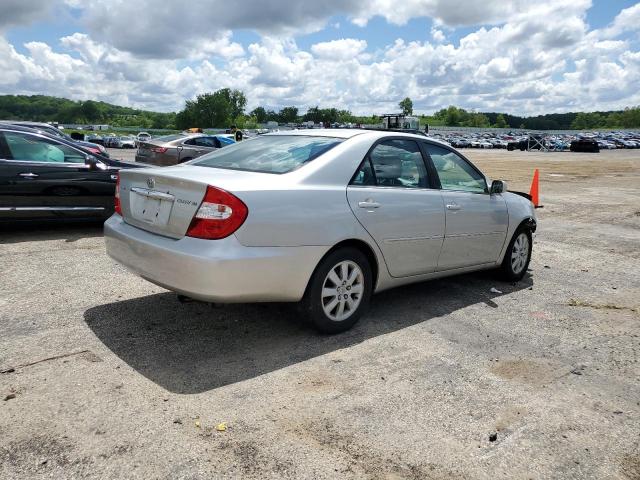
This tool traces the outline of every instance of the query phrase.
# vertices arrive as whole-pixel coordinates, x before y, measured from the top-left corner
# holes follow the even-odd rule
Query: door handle
[[[447,204],[446,207],[449,210],[453,211],[457,211],[461,209],[461,206],[457,204],[453,203],[455,204]]]
[[[358,203],[359,208],[379,208],[382,204],[375,202],[371,200],[366,200]]]
[[[20,173],[19,176],[26,178],[35,178],[39,176],[39,175],[34,173],[28,172],[30,173]]]

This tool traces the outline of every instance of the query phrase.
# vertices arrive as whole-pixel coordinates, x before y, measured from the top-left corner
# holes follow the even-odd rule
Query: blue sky
[[[240,88],[248,96],[250,108],[261,104],[275,109],[297,104],[301,110],[313,105],[334,106],[360,113],[390,112],[405,95],[412,98],[417,111],[429,113],[452,104],[475,110],[507,111],[518,114],[621,108],[639,103],[640,67],[640,4],[634,1],[546,0],[532,1],[408,0],[400,4],[389,0],[371,0],[367,3],[351,0],[291,4],[282,0],[263,1],[245,0],[241,9],[230,9],[225,2],[193,0],[186,9],[184,2],[143,0],[129,2],[122,0],[4,0],[0,6],[0,68],[9,73],[0,80],[0,93],[48,94],[83,100],[90,98],[163,111],[180,109],[184,101],[200,93],[225,87]]]

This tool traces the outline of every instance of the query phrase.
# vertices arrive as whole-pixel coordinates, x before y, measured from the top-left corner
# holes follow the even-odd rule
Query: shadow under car
[[[303,321],[293,304],[233,304],[213,308],[204,302],[180,303],[174,293],[162,293],[101,305],[88,309],[84,315],[86,323],[101,341],[120,358],[141,374],[171,392],[183,394],[199,393],[259,376],[324,354],[360,343],[370,338],[403,329],[478,303],[498,307],[492,299],[502,294],[489,292],[497,284],[504,295],[531,287],[533,281],[529,273],[517,284],[496,283],[492,272],[481,272],[400,287],[373,296],[370,310],[352,330],[336,335],[318,334]]]

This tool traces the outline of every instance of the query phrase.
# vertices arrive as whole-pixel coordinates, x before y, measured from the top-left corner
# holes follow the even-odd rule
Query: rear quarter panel
[[[247,246],[331,246],[345,239],[353,238],[368,239],[368,235],[355,218],[346,201],[346,185],[342,187],[321,186],[317,187],[299,186],[287,189],[237,192],[237,196],[247,205],[249,212],[246,222],[236,233],[238,240]]]

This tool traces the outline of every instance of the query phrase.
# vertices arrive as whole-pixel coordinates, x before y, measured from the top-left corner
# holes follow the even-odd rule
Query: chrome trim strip
[[[431,236],[411,237],[402,238],[399,238],[385,239],[384,242],[385,243],[404,242],[409,241],[418,241],[436,239],[441,239],[445,238],[441,235],[435,235]]]
[[[501,231],[497,231],[495,232],[485,232],[479,233],[457,234],[447,234],[446,233],[445,238],[450,238],[471,237],[476,237],[492,235],[506,235],[507,232]]]
[[[159,200],[172,201],[172,202],[176,199],[173,195],[157,191],[155,191],[138,187],[131,187],[129,190],[140,195],[151,198]]]
[[[60,207],[0,207],[0,211],[103,211],[106,209],[103,207],[66,207],[62,206]]]

